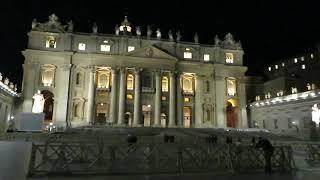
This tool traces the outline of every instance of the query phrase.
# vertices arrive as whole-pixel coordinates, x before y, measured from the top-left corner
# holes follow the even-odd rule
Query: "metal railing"
[[[67,143],[57,143],[33,144],[32,149],[29,168],[29,175],[68,174],[144,174],[171,173],[227,173],[257,171],[263,171],[265,167],[265,161],[264,152],[251,146],[240,146],[230,145],[210,144],[196,145],[170,143],[166,144],[122,144],[108,144],[101,142],[92,143],[88,142],[69,142]],[[276,146],[271,159],[271,163],[273,171],[292,171],[295,167],[290,146]]]

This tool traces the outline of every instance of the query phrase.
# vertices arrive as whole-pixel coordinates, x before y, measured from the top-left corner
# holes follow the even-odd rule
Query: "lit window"
[[[314,57],[314,55],[312,54],[310,54],[311,59],[315,58]]]
[[[305,65],[306,64],[302,64],[301,68],[304,69],[306,68]]]
[[[275,69],[278,69],[278,65],[275,65]]]
[[[303,60],[304,62],[304,57],[303,56],[300,58],[302,62]]]
[[[99,72],[98,79],[98,88],[109,88],[109,79],[110,75],[108,71],[102,71],[104,72]]]
[[[56,39],[52,36],[48,36],[46,42],[46,48],[56,48]]]
[[[187,59],[192,59],[192,53],[190,52],[184,52],[184,58]]]
[[[46,64],[42,66],[42,84],[45,86],[52,86],[54,81],[55,71],[56,67],[52,65],[48,64]]]
[[[294,63],[297,63],[298,61],[298,59],[296,58],[294,58]]]
[[[268,70],[271,71],[273,69],[270,67],[268,67]]]
[[[134,78],[132,74],[129,74],[127,77],[127,90],[133,90],[134,88]]]
[[[127,94],[127,99],[132,100],[133,99],[133,95],[131,94]]]
[[[100,48],[101,48],[101,51],[108,52],[110,52],[110,45],[104,44],[102,44]]]
[[[189,75],[185,74],[185,76],[184,74],[182,78],[183,78],[182,84],[183,82],[183,91],[186,93],[193,93],[193,80],[194,80],[192,75]]]
[[[184,98],[184,102],[190,102],[190,98]]]
[[[135,49],[135,47],[133,46],[128,46],[128,52],[134,51]]]
[[[233,63],[233,59],[234,61],[233,57],[233,53],[226,53],[226,63]]]
[[[168,78],[164,76],[163,78],[162,76],[162,86],[161,89],[162,87],[162,92],[168,92]]]
[[[282,64],[282,67],[286,66],[285,65],[284,61]]]
[[[79,43],[78,47],[78,51],[79,50],[85,51],[86,45],[83,43]]]
[[[162,96],[161,98],[163,102],[164,101],[166,100],[166,96]]]
[[[236,93],[236,80],[231,78],[229,78],[226,80],[227,82],[226,81],[227,85],[227,95],[232,96],[234,96]]]
[[[208,62],[210,59],[210,55],[208,54],[204,54],[204,61]]]

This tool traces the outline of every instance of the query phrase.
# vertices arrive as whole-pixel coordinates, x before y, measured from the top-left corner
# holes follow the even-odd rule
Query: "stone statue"
[[[199,38],[197,33],[195,33],[194,37],[194,41],[197,45],[199,42]]]
[[[225,36],[224,43],[232,45],[234,45],[235,41],[234,43],[233,35],[231,33],[227,33]]]
[[[311,86],[308,82],[307,85],[308,86],[306,86],[308,91],[312,90],[311,89]]]
[[[292,94],[297,93],[297,88],[295,87],[291,87],[291,90]]]
[[[115,30],[115,35],[119,35],[119,27],[116,23]]]
[[[32,29],[35,29],[37,27],[38,23],[36,18],[34,18],[32,22]]]
[[[176,34],[176,41],[180,41],[181,39],[181,34],[179,30],[178,30]]]
[[[1,72],[0,75],[0,81],[2,81],[3,77]]]
[[[157,28],[156,33],[156,35],[157,39],[161,39],[161,32],[159,28]]]
[[[172,31],[170,30],[169,29],[168,36],[170,41],[173,41],[174,40]]]
[[[67,30],[69,32],[73,32],[74,25],[72,20],[71,19],[68,23]]]
[[[218,36],[217,34],[214,39],[214,43],[215,45],[219,45],[221,41]]]
[[[16,93],[17,89],[17,84],[15,84],[14,86],[14,90]]]
[[[315,122],[317,128],[319,127],[320,117],[320,109],[319,109],[317,104],[314,104],[312,108],[312,121]]]
[[[34,99],[33,103],[32,112],[35,113],[42,113],[43,111],[44,105],[44,101],[45,101],[43,96],[40,91],[39,89],[36,94],[33,97],[33,101]]]
[[[13,90],[14,88],[14,86],[12,82],[9,83],[9,88]]]
[[[92,28],[92,33],[97,34],[98,32],[98,27],[96,23],[97,22],[94,22]]]
[[[58,22],[59,20],[59,18],[54,14],[53,14],[49,16],[49,22],[54,23],[54,24]]]
[[[150,38],[152,34],[152,31],[151,26],[148,25],[147,28],[147,38]]]
[[[5,85],[9,85],[9,79],[7,78],[5,78],[4,83]]]
[[[141,31],[140,26],[137,26],[136,29],[136,35],[140,37],[141,35]]]

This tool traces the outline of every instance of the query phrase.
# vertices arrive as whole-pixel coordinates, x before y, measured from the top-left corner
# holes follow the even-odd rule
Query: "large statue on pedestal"
[[[44,101],[45,101],[43,96],[40,91],[39,89],[36,94],[33,96],[34,102],[33,100],[32,112],[35,113],[42,113],[43,111],[44,105]]]

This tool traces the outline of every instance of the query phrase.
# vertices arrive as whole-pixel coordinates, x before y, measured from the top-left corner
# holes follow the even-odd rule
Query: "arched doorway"
[[[184,128],[189,128],[191,125],[191,107],[187,106],[184,106],[183,110],[184,120],[183,124]]]
[[[161,113],[161,120],[160,124],[161,122],[161,127],[165,128],[167,126],[167,122],[165,121],[167,121],[166,114],[165,113]]]
[[[41,95],[42,93],[45,101],[44,104],[43,112],[45,116],[45,118],[44,116],[45,123],[50,123],[52,121],[53,117],[54,98],[54,97],[53,93],[47,90],[45,90],[41,92]]]
[[[132,126],[132,117],[131,112],[126,112],[124,116],[125,124],[128,126]]]
[[[151,124],[151,105],[149,104],[147,105],[142,105],[142,116],[144,127],[149,127]]]
[[[238,115],[237,100],[233,99],[229,99],[227,102],[226,109],[226,113],[227,127],[236,128],[238,125]]]

